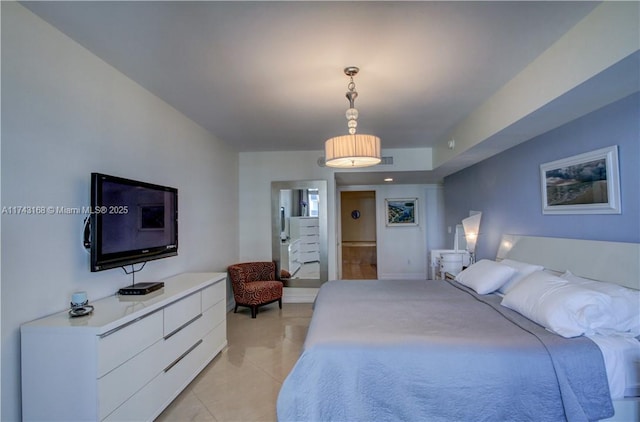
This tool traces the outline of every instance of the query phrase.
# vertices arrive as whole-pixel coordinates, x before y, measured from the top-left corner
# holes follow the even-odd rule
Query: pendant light
[[[346,97],[349,101],[350,106],[346,113],[349,134],[335,137],[328,139],[325,143],[325,164],[330,167],[343,168],[355,168],[372,166],[381,163],[381,156],[380,139],[376,136],[356,133],[358,112],[354,105],[355,99],[358,95],[355,89],[355,84],[353,78],[359,71],[359,67],[351,66],[344,69],[344,73],[350,77]]]

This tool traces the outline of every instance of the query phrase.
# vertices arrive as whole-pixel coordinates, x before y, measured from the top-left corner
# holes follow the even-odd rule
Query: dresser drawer
[[[316,234],[308,234],[310,235],[305,235],[300,237],[300,243],[319,243],[319,236]]]
[[[103,377],[98,381],[100,409],[100,418],[104,418],[132,396],[141,388],[157,376],[160,372],[168,371],[182,359],[192,346],[199,343],[217,325],[224,319],[224,313],[220,314],[222,303],[220,302],[176,331],[169,337],[161,340]]]
[[[137,320],[133,321],[106,333],[98,339],[98,370],[97,377],[99,378],[128,360],[162,338],[163,334],[163,314],[161,310]]]
[[[208,309],[208,310],[188,324],[183,326],[180,330],[174,332],[174,334],[164,340],[163,359],[162,357],[163,365],[161,369],[165,370],[171,366],[192,344],[194,344],[204,337],[214,326],[214,310],[216,310],[218,305]]]
[[[316,229],[319,225],[319,219],[317,218],[308,218],[304,219],[304,218],[299,220],[299,225],[301,229],[304,227],[316,227]]]
[[[218,302],[226,299],[226,278],[202,290],[202,311],[205,311],[211,307]]]
[[[99,420],[103,419],[150,381],[165,367],[166,363],[163,358],[164,340],[158,340],[157,342],[133,358],[121,365],[98,380],[98,394]]]
[[[308,243],[302,243],[301,246],[300,252],[314,252],[319,251],[319,244],[315,242],[312,242]]]
[[[214,357],[226,344],[226,324],[220,324],[211,331],[199,342],[194,343],[188,350],[187,354],[170,369],[163,371],[136,394],[108,417],[105,421],[138,421],[151,420],[159,415],[156,409],[162,409],[172,401],[179,393]]]
[[[319,253],[320,252],[317,251],[313,252],[301,252],[300,255],[300,262],[306,263],[311,262],[319,261]]]
[[[316,226],[301,226],[299,230],[299,234],[301,238],[302,237],[308,235],[314,235],[318,234],[318,227]]]
[[[210,316],[207,316],[211,322],[211,326],[214,327],[220,324],[227,325],[225,324],[226,318],[226,304],[223,300],[214,306],[210,311]]]
[[[164,308],[164,336],[168,336],[182,326],[201,314],[201,293],[197,292],[178,301]]]

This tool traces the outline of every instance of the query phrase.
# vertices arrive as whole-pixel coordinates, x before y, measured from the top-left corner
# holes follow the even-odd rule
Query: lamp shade
[[[372,135],[362,134],[349,134],[328,139],[325,143],[325,164],[330,167],[345,168],[352,168],[372,166],[381,162],[381,157],[380,138]]]
[[[480,212],[462,220],[462,223],[464,228],[465,238],[467,243],[467,247],[468,251],[472,253],[475,251],[476,243],[478,235],[481,218],[482,213]]]

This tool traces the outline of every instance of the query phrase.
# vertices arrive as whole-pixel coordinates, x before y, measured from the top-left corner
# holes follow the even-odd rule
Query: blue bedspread
[[[481,296],[454,282],[373,280],[369,281],[329,281],[320,289],[302,354],[283,385],[278,398],[277,409],[279,421],[581,421],[596,420],[612,416],[613,412],[603,359],[597,346],[587,338],[566,339],[551,333],[515,312],[499,305],[501,298],[493,295]]]

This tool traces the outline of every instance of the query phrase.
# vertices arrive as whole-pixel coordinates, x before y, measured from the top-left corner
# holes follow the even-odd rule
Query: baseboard
[[[317,294],[319,290],[318,288],[293,288],[285,287],[283,290],[283,297],[282,299],[283,303],[313,303]],[[231,299],[231,300],[227,302],[227,313],[232,312],[235,306],[235,300]]]

